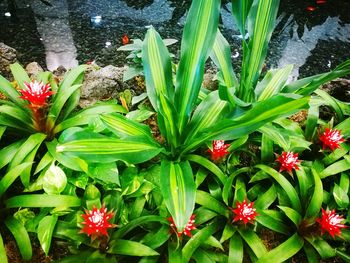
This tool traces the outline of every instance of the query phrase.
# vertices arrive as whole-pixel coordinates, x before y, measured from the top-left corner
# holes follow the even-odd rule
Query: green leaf
[[[43,250],[47,257],[51,244],[51,243],[53,232],[57,222],[58,218],[58,217],[54,215],[52,216],[47,216],[40,220],[37,231],[39,241]]]
[[[179,163],[163,160],[161,164],[160,187],[167,208],[170,213],[179,232],[182,232],[186,226],[193,212],[195,203],[196,193],[196,188],[193,176],[191,167],[188,161],[184,161]]]
[[[268,228],[275,232],[287,235],[289,234],[290,230],[287,225],[280,221],[275,219],[275,218],[264,213],[265,212],[263,209],[262,211],[258,212],[258,216],[256,217],[256,221],[267,228]]]
[[[317,217],[318,214],[321,208],[323,199],[323,194],[319,194],[323,192],[323,187],[322,182],[319,175],[314,168],[310,168],[314,179],[315,186],[314,187],[314,192],[312,196],[311,200],[306,210],[305,217],[309,219],[313,219],[313,218]]]
[[[199,155],[190,154],[186,156],[186,159],[190,161],[198,164],[205,168],[211,172],[216,176],[217,176],[220,181],[224,184],[225,184],[227,177],[217,165],[205,158]]]
[[[7,125],[12,127],[17,128],[17,125],[23,126],[19,129],[25,130],[24,131],[32,133],[36,132],[36,131],[32,123],[32,119],[30,114],[16,105],[11,106],[9,105],[1,105],[0,107],[0,111],[3,115],[4,119],[5,117],[9,123],[9,124]],[[12,120],[16,121],[14,125],[10,125],[10,124],[11,119]]]
[[[168,230],[170,229],[168,225],[163,225],[156,233],[155,231],[151,232],[144,237],[141,241],[141,243],[142,243],[153,249],[155,249],[161,246],[169,239],[172,234],[172,232]]]
[[[126,111],[122,106],[117,104],[114,102],[111,103],[107,102],[106,103],[96,104],[79,112],[75,115],[63,121],[57,125],[54,129],[53,133],[55,134],[61,131],[69,128],[75,126],[87,125],[88,124],[93,120],[100,114],[107,114],[116,112],[125,113],[126,113]]]
[[[209,194],[203,191],[199,190],[197,190],[196,195],[196,203],[213,211],[218,213],[227,218],[229,218],[229,209],[223,204],[219,202],[219,201]]]
[[[205,99],[200,103],[194,112],[192,117],[185,129],[184,137],[185,143],[195,137],[199,134],[205,132],[212,126],[219,121],[221,121],[225,115],[229,114],[229,107],[228,103],[220,99],[217,90],[207,95]]]
[[[278,206],[286,215],[295,225],[297,228],[300,224],[302,219],[302,216],[295,210],[289,207],[282,206]]]
[[[33,194],[28,195],[22,195],[9,198],[5,202],[7,208],[26,207],[78,207],[82,204],[80,198],[72,196],[66,195],[53,195]]]
[[[32,135],[19,147],[19,148],[16,154],[10,164],[8,169],[10,170],[24,161],[31,162],[33,161],[37,151],[42,142],[46,139],[46,134],[37,133]],[[25,187],[29,186],[30,179],[30,175],[31,167],[28,167],[21,175],[21,180]]]
[[[313,104],[313,100],[311,98],[310,103],[310,107],[308,111],[308,114],[306,122],[305,133],[305,138],[309,140],[311,140],[311,139],[316,132],[318,119],[319,119],[319,106]]]
[[[258,101],[262,101],[271,97],[276,94],[280,92],[280,91],[284,86],[293,68],[293,65],[288,65],[283,68],[274,70],[272,70],[268,71],[262,81],[258,83],[255,89],[255,93],[258,99]]]
[[[233,181],[238,175],[242,173],[246,173],[250,171],[250,168],[248,167],[243,167],[233,172],[229,177],[224,184],[224,187],[222,192],[222,196],[223,200],[226,205],[229,205],[229,198],[230,194],[232,194]]]
[[[254,202],[254,206],[259,209],[266,209],[275,201],[277,197],[277,193],[276,189],[274,185],[272,185],[269,189],[260,195],[259,195],[258,199]]]
[[[320,173],[320,178],[323,179],[329,176],[333,175],[346,171],[350,169],[350,155],[346,155],[345,154],[344,159],[341,160],[336,162],[329,166]]]
[[[10,82],[0,75],[0,92],[2,93],[13,102],[18,106],[23,109],[27,109],[28,113],[31,111],[29,110],[31,109],[27,108],[28,103],[24,100],[20,98],[21,95]]]
[[[265,165],[260,164],[262,165],[256,165],[256,167],[262,170],[268,174],[273,178],[275,179],[278,184],[282,187],[288,196],[289,199],[291,203],[293,209],[297,211],[301,211],[301,205],[300,200],[296,191],[292,185],[283,175],[279,173],[275,170]]]
[[[264,1],[254,1],[249,14],[248,21],[248,30],[250,38],[248,45],[249,53],[244,52],[244,58],[242,66],[242,79],[240,88],[238,91],[238,97],[247,102],[253,101],[253,89],[257,82],[260,75],[267,52],[267,48],[274,28],[279,4],[279,0],[266,0]]]
[[[257,262],[258,263],[268,263],[272,262],[276,263],[283,262],[295,255],[303,246],[304,242],[303,238],[298,235],[296,232],[294,235],[284,242],[261,257]]]
[[[108,127],[109,131],[110,130],[119,137],[122,138],[142,136],[152,140],[152,137],[151,130],[147,125],[141,124],[135,121],[128,119],[120,114],[112,113],[113,114],[103,115],[101,117],[102,122]]]
[[[208,130],[207,132],[197,136],[187,143],[182,148],[182,153],[186,153],[198,147],[203,142],[213,139],[218,139],[231,140],[248,134],[254,131],[269,122],[280,117],[294,113],[298,110],[307,107],[309,98],[307,97],[299,98],[292,96],[288,96],[276,95],[276,96],[258,103],[250,110],[241,116],[231,120],[224,120],[219,122]]]
[[[23,171],[25,169],[31,166],[33,164],[31,163],[23,163],[15,167],[10,170],[1,178],[0,183],[0,198],[12,184],[21,174]]]
[[[137,242],[128,240],[118,239],[116,240],[112,240],[109,244],[109,248],[106,253],[113,254],[135,256],[141,257],[139,256],[155,256],[160,254],[158,253],[149,247]]]
[[[182,249],[182,263],[186,263],[190,261],[192,255],[195,251],[201,244],[205,243],[206,240],[217,231],[220,225],[217,221],[200,230],[190,239]]]
[[[247,229],[238,229],[238,231],[240,235],[258,258],[262,257],[267,251],[266,248],[261,240],[258,236],[253,230],[249,229],[245,228]]]
[[[0,235],[0,262],[7,263],[8,263],[8,261],[5,247],[4,246],[3,240],[1,234]]]
[[[317,251],[320,255],[322,259],[325,259],[336,256],[335,255],[335,249],[331,246],[324,240],[320,237],[314,238],[305,237],[305,238]]]
[[[27,73],[23,67],[18,63],[15,63],[10,65],[10,69],[14,78],[21,89],[26,89],[26,87],[24,83],[30,83],[31,81]]]
[[[244,253],[243,248],[243,244],[242,239],[238,233],[235,233],[231,238],[229,244],[229,257],[228,262],[233,263],[239,263],[243,262]]]
[[[10,231],[13,235],[15,239],[22,257],[24,261],[30,260],[32,257],[32,248],[28,233],[24,226],[16,219],[12,217],[5,219],[5,224]]]
[[[174,92],[172,78],[172,67],[169,53],[159,34],[151,27],[147,32],[143,46],[142,57],[144,68],[147,92],[149,98],[153,107],[159,114],[158,116],[160,129],[170,143],[171,142],[175,147],[177,144],[178,132],[176,126],[176,118],[175,109],[172,104],[174,97]]]
[[[335,184],[334,185],[333,192],[333,196],[335,201],[340,208],[345,209],[348,207],[349,203],[349,197],[346,191],[343,190],[339,185]]]
[[[25,140],[19,140],[5,147],[0,150],[0,169],[2,168],[13,160],[13,159],[21,145],[23,144]]]
[[[56,145],[56,151],[59,153],[63,153],[67,156],[72,156],[81,158],[90,162],[99,162],[106,163],[118,160],[122,160],[134,164],[143,162],[151,159],[160,153],[163,150],[154,142],[149,142],[144,140],[136,139],[131,140],[111,138],[104,138],[83,139]]]
[[[231,61],[231,49],[229,44],[225,38],[221,33],[220,30],[217,30],[216,36],[211,54],[210,55],[211,58],[215,64],[220,70],[222,74],[224,82],[225,82],[226,92],[228,91],[228,88],[234,87],[238,87],[239,84],[234,72],[233,67]],[[244,2],[246,1],[241,1]]]
[[[350,60],[348,60],[339,65],[333,70],[329,72],[316,75],[313,76],[300,79],[289,84],[284,87],[283,92],[288,93],[296,93],[302,95],[309,95],[311,94],[323,84],[332,80],[349,74],[350,72]]]
[[[196,0],[198,1],[193,1],[189,11],[183,33],[181,48],[181,56],[176,76],[175,95],[175,107],[178,111],[178,127],[181,134],[189,118],[198,96],[202,82],[204,70],[204,66],[215,39],[218,25],[220,6],[220,0]]]
[[[246,33],[245,27],[246,29],[246,20],[253,2],[253,0],[232,0],[232,12],[233,16],[243,38],[244,38],[246,34],[245,31]]]

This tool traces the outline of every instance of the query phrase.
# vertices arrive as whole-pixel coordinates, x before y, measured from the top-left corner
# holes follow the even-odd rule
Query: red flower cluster
[[[251,223],[254,221],[256,216],[257,216],[256,210],[257,209],[253,208],[254,202],[252,202],[248,204],[246,199],[242,203],[238,202],[236,202],[236,208],[232,210],[234,214],[234,217],[232,222],[243,221],[244,224]]]
[[[321,148],[325,149],[328,148],[332,150],[332,151],[340,147],[340,143],[344,142],[344,140],[341,134],[341,131],[340,131],[336,129],[331,130],[333,129],[326,128],[324,132],[319,136],[319,140],[323,143],[323,147]]]
[[[55,92],[50,91],[50,84],[48,83],[44,85],[42,82],[33,81],[29,83],[24,82],[26,89],[24,89],[20,90],[20,91],[22,95],[20,98],[27,100],[30,102],[30,107],[33,108],[38,108],[42,107],[46,105],[46,99],[51,96]]]
[[[112,212],[107,213],[107,209],[103,206],[99,209],[95,208],[94,206],[92,210],[85,210],[85,214],[82,214],[82,217],[85,221],[81,223],[85,226],[81,229],[80,233],[84,233],[88,235],[89,236],[91,235],[93,240],[94,239],[100,236],[105,235],[103,236],[108,236],[107,229],[115,227],[115,225],[114,225],[109,222],[108,221],[113,217],[114,213]]]
[[[189,237],[193,236],[192,235],[191,231],[195,229],[196,229],[195,220],[195,214],[192,214],[185,228],[182,232],[178,232],[177,229],[177,228],[172,217],[169,217],[168,219],[170,222],[170,227],[176,232],[179,237],[183,235],[182,234],[187,236]]]
[[[299,170],[298,164],[300,164],[300,162],[298,159],[298,153],[288,152],[282,152],[282,154],[277,157],[276,161],[280,163],[280,167],[279,172],[281,172],[285,170],[289,173],[291,173],[293,169]]]
[[[341,229],[348,227],[345,225],[340,223],[345,219],[343,217],[336,214],[335,210],[327,211],[322,208],[322,215],[321,217],[316,219],[316,220],[320,225],[321,229],[321,233],[323,234],[327,231],[332,238],[336,236],[341,236]]]
[[[214,161],[216,161],[222,158],[229,153],[227,150],[227,149],[230,145],[231,144],[226,144],[225,145],[224,140],[213,140],[212,144],[212,148],[214,149],[208,149],[208,152],[211,153],[211,159]]]

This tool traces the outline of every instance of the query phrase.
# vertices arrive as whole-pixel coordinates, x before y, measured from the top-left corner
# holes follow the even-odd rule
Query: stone
[[[204,74],[203,79],[203,84],[202,82],[203,87],[208,89],[211,90],[216,90],[218,87],[218,82],[216,77],[217,71],[215,69],[211,69],[211,67],[209,70],[208,68]]]
[[[5,44],[0,42],[0,74],[6,78],[12,81],[13,79],[10,69],[10,65],[16,62],[17,62],[17,51],[13,48],[10,47]]]
[[[348,79],[342,78],[338,78],[327,83],[322,86],[321,89],[325,91],[335,98],[344,102],[350,102],[350,80]]]
[[[81,91],[81,99],[79,105],[83,108],[92,104],[100,100],[104,100],[114,98],[118,98],[118,93],[124,90],[123,78],[123,74],[126,68],[124,67],[117,67],[110,65],[102,68],[96,69],[86,73],[83,83]]]
[[[42,67],[36,62],[32,62],[28,64],[25,68],[26,72],[28,73],[29,77],[35,79],[39,72],[43,72],[44,71]]]

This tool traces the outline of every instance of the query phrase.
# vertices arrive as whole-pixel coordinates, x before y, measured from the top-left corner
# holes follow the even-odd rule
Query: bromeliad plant
[[[215,41],[219,16],[220,0],[197,0],[192,3],[184,29],[181,47],[181,54],[175,77],[173,74],[171,58],[167,49],[161,38],[154,28],[149,29],[144,40],[142,50],[142,58],[146,82],[148,97],[157,114],[158,127],[166,143],[161,144],[153,138],[150,129],[146,126],[130,120],[119,114],[101,115],[101,121],[113,134],[108,137],[103,129],[100,134],[90,132],[86,130],[63,133],[59,139],[56,147],[57,155],[68,157],[77,156],[91,163],[96,162],[110,162],[121,160],[130,164],[135,164],[147,161],[158,156],[161,163],[160,180],[160,188],[166,205],[178,232],[183,232],[193,213],[196,197],[196,187],[194,179],[195,165],[201,165],[216,175],[222,185],[226,182],[227,176],[212,162],[203,157],[192,153],[202,146],[215,140],[233,140],[249,134],[265,124],[277,118],[291,114],[302,108],[306,108],[309,98],[305,96],[286,94],[272,96],[249,107],[243,108],[241,102],[233,106],[220,99],[217,91],[208,94],[200,93],[204,70],[204,65]],[[264,1],[257,1],[258,4],[264,6]]]
[[[43,72],[39,73],[36,80],[31,80],[25,71],[20,65],[16,63],[10,66],[15,82],[11,83],[0,75],[0,92],[5,95],[7,99],[0,101],[0,127],[4,127],[5,131],[3,137],[11,138],[9,144],[2,142],[2,148],[0,151],[0,169],[8,165],[8,171],[23,162],[41,161],[35,173],[42,171],[55,159],[48,152],[39,150],[43,142],[52,140],[57,134],[70,127],[86,125],[100,113],[121,112],[125,112],[121,106],[110,103],[93,106],[82,111],[78,112],[74,112],[78,104],[80,96],[80,89],[84,71],[88,68],[85,64],[69,71],[61,83],[57,84],[51,72]],[[21,174],[21,181],[25,187],[29,187],[32,165]],[[42,159],[35,158],[39,155]]]

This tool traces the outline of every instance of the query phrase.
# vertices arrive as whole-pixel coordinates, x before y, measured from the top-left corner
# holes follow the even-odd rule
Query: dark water
[[[32,61],[36,61],[51,70],[61,65],[68,67],[94,60],[101,66],[109,64],[124,65],[126,53],[115,51],[121,44],[121,38],[125,33],[131,38],[143,38],[146,30],[145,26],[152,24],[160,33],[163,38],[173,38],[180,39],[183,26],[189,6],[191,1],[169,0],[42,0],[0,0],[0,41],[17,49],[20,53],[19,60],[24,64]],[[329,0],[324,4],[316,4],[316,1],[289,0],[281,0],[278,23],[271,42],[267,65],[271,67],[282,66],[286,64],[295,64],[295,69],[292,76],[303,76],[326,71],[350,57],[350,1],[344,0]],[[231,6],[230,1],[223,1],[221,12],[221,28],[231,44],[237,67],[239,67],[240,55],[240,42],[239,35],[230,13]],[[176,46],[172,49],[176,54]]]

